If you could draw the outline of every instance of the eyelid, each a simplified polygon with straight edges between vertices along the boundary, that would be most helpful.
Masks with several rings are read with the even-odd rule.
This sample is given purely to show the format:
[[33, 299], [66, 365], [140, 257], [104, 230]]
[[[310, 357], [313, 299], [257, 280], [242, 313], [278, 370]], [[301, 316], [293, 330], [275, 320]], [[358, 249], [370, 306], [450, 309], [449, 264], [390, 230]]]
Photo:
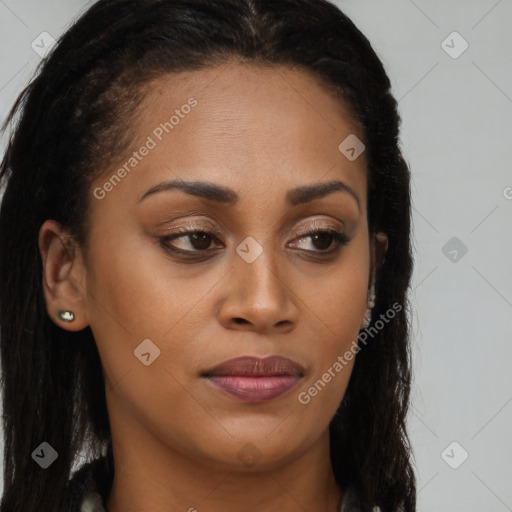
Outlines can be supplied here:
[[[219, 249], [191, 250], [185, 250], [174, 247], [170, 247], [164, 242], [169, 242], [199, 233], [203, 233], [213, 240], [217, 240], [223, 245], [225, 244], [220, 240], [218, 227], [212, 230], [204, 226], [199, 226], [189, 223], [187, 225], [170, 228], [171, 234], [159, 237], [160, 244], [168, 251], [177, 256], [180, 255], [193, 258], [194, 252], [196, 256], [202, 255], [206, 257]], [[333, 249], [324, 251], [305, 250], [301, 252], [310, 253], [313, 257], [316, 253], [319, 257], [327, 257], [338, 253], [340, 249], [348, 244], [353, 239], [344, 230], [315, 221], [312, 226], [291, 235], [291, 242], [299, 242], [305, 239], [321, 233], [329, 234], [333, 239], [335, 246]]]
[[346, 233], [345, 225], [342, 221], [336, 220], [331, 217], [331, 218], [316, 219], [311, 222], [306, 221], [300, 223], [292, 228], [287, 234], [287, 238], [291, 238], [293, 239], [308, 235], [317, 230], [321, 231], [330, 230]]
[[217, 236], [221, 233], [221, 231], [216, 224], [206, 221], [201, 221], [201, 223], [195, 223], [189, 220], [185, 224], [174, 227], [173, 226], [169, 226], [164, 229], [167, 231], [171, 231], [174, 233], [181, 233], [193, 231], [207, 231]]
[[[345, 223], [338, 219], [324, 217], [321, 219], [315, 219], [311, 222], [306, 219], [301, 219], [297, 225], [287, 231], [287, 238], [294, 236], [294, 237], [306, 235], [317, 229], [321, 230], [330, 229], [338, 230], [345, 229]], [[215, 222], [213, 222], [207, 218], [202, 218], [198, 221], [188, 219], [184, 224], [177, 226], [166, 226], [164, 231], [170, 231], [173, 233], [184, 233], [192, 231], [205, 231], [218, 237], [222, 237], [222, 231]], [[341, 224], [342, 228], [338, 225]]]

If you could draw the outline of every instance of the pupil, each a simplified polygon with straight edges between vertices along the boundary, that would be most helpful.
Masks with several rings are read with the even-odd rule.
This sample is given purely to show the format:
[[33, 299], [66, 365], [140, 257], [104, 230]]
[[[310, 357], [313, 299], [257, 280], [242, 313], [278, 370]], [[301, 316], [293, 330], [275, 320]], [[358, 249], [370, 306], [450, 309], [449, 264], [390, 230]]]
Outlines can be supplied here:
[[[208, 239], [208, 235], [204, 233], [199, 233], [201, 234], [195, 234], [191, 235], [193, 238], [193, 243], [194, 247], [198, 249], [207, 249], [210, 243], [209, 243]], [[199, 243], [198, 244], [194, 243], [195, 242], [196, 242], [199, 241]]]
[[[318, 234], [314, 235], [313, 240], [314, 242], [319, 240], [320, 238], [320, 242], [322, 242], [322, 237], [324, 242], [327, 240], [328, 242], [332, 235], [325, 233], [321, 234]], [[330, 245], [330, 243], [328, 243], [327, 242], [326, 247], [320, 247], [320, 249], [325, 249], [329, 247]]]

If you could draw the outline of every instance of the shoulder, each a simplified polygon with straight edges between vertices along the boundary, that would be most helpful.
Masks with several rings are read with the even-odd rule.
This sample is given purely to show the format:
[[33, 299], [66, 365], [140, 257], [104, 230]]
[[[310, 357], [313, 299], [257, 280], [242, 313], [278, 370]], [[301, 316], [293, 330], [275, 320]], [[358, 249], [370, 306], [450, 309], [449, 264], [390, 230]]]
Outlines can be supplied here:
[[113, 469], [104, 457], [84, 464], [76, 471], [72, 475], [68, 482], [64, 492], [64, 496], [61, 508], [61, 512], [105, 512], [105, 502], [111, 487], [113, 479]]

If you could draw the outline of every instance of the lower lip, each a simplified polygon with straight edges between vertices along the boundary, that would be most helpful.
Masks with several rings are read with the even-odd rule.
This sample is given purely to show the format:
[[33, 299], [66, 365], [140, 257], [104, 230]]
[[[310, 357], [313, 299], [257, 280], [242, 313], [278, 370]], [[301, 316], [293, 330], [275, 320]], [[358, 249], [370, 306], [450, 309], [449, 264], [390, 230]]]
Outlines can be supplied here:
[[295, 386], [300, 379], [300, 376], [290, 375], [251, 377], [243, 376], [211, 376], [207, 379], [212, 382], [215, 386], [229, 395], [248, 403], [262, 403], [267, 402], [283, 395]]

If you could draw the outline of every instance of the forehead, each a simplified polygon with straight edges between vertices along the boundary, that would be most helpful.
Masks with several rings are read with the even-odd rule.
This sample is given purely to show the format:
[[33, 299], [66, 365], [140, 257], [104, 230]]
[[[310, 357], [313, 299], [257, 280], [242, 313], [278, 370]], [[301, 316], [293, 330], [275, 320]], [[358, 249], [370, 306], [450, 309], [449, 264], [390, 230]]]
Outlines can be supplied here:
[[[231, 62], [223, 65], [162, 76], [146, 85], [142, 108], [138, 110], [142, 114], [141, 121], [153, 122], [155, 114], [161, 119], [167, 111], [170, 115], [192, 97], [198, 100], [199, 108], [194, 109], [194, 119], [203, 124], [222, 125], [225, 129], [230, 125], [241, 125], [256, 121], [251, 127], [253, 134], [259, 127], [269, 130], [265, 122], [287, 127], [282, 136], [311, 133], [320, 130], [319, 136], [327, 131], [342, 133], [347, 130], [362, 138], [361, 127], [340, 95], [335, 93], [334, 85], [328, 86], [310, 71], [283, 65], [257, 64]], [[308, 122], [295, 125], [292, 121], [299, 120]], [[262, 135], [262, 129], [257, 134]], [[151, 128], [146, 124], [145, 129]]]
[[123, 179], [124, 192], [139, 195], [159, 181], [173, 179], [211, 180], [238, 190], [242, 196], [252, 191], [267, 196], [270, 192], [303, 184], [341, 179], [364, 197], [366, 182], [364, 154], [352, 162], [338, 148], [348, 136], [363, 137], [360, 129], [343, 101], [335, 97], [312, 73], [288, 67], [234, 63], [163, 76], [144, 86], [144, 96], [130, 129], [134, 132], [134, 142], [128, 153], [120, 157], [115, 167], [103, 176], [103, 181], [122, 164], [127, 162], [132, 152], [145, 146], [152, 147], [136, 162], [137, 172]]

